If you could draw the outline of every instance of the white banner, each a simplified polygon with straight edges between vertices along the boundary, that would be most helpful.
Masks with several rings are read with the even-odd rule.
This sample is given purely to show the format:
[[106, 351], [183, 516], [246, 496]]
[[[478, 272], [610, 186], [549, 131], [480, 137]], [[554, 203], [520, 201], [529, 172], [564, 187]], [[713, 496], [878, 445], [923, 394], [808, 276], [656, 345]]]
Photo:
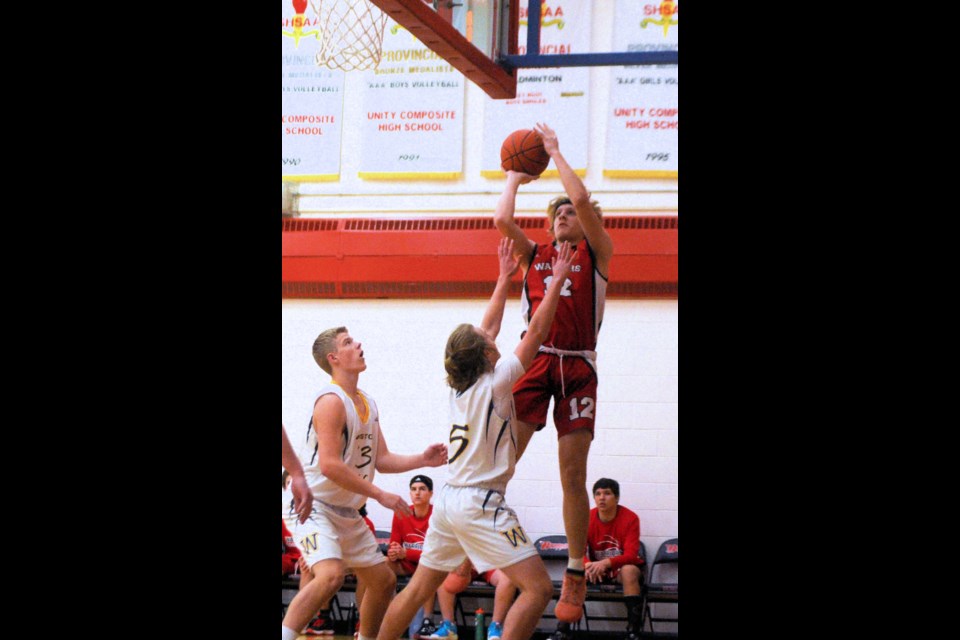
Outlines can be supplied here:
[[[604, 175], [613, 178], [678, 178], [678, 65], [649, 66], [610, 67], [610, 98], [608, 103], [606, 149]], [[667, 0], [659, 3], [630, 0], [617, 0], [613, 39], [614, 51], [678, 51], [678, 2]]]
[[368, 180], [384, 179], [395, 180], [459, 179], [462, 175], [463, 147], [464, 77], [445, 60], [424, 45], [405, 29], [389, 18], [385, 27], [382, 57], [378, 69], [364, 72], [361, 135], [362, 153], [359, 176]]
[[[510, 100], [494, 100], [486, 96], [481, 175], [490, 178], [505, 178], [500, 163], [500, 148], [507, 136], [517, 129], [532, 129], [537, 122], [544, 122], [556, 131], [561, 150], [568, 163], [581, 176], [585, 175], [588, 155], [589, 113], [589, 68], [585, 67], [521, 68], [517, 73], [517, 98]], [[590, 52], [591, 16], [589, 0], [550, 0], [541, 6], [540, 53], [546, 55]], [[524, 2], [520, 7], [519, 54], [526, 54], [527, 10]], [[557, 177], [557, 172], [552, 162], [542, 176]]]
[[307, 8], [307, 0], [282, 0], [282, 180], [287, 181], [339, 181], [343, 99], [344, 72], [316, 66], [315, 61], [320, 36], [315, 13]]

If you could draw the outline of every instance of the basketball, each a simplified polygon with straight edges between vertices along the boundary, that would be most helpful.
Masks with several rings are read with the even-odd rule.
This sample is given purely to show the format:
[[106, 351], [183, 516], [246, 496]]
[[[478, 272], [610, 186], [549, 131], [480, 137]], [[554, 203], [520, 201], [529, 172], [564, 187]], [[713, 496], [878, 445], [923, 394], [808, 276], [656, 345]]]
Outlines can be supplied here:
[[512, 132], [504, 141], [501, 147], [501, 165], [504, 171], [516, 171], [531, 175], [538, 176], [543, 173], [550, 161], [550, 157], [544, 149], [542, 138], [536, 130], [523, 129]]

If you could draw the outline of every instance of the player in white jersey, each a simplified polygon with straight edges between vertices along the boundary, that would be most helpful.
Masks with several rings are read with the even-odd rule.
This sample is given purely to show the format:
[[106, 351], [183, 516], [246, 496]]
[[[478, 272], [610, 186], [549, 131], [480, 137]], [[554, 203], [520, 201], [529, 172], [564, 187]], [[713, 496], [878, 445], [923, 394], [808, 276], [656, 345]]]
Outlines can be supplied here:
[[344, 326], [321, 332], [313, 346], [313, 355], [319, 366], [333, 377], [331, 383], [322, 388], [315, 400], [308, 439], [312, 456], [303, 466], [306, 478], [314, 496], [313, 508], [308, 519], [295, 527], [294, 538], [312, 577], [291, 601], [282, 623], [282, 640], [294, 640], [307, 622], [341, 587], [345, 570], [349, 568], [367, 586], [360, 610], [360, 640], [371, 640], [376, 636], [385, 610], [395, 592], [396, 576], [387, 566], [374, 537], [357, 510], [370, 497], [388, 509], [407, 515], [411, 513], [404, 497], [384, 491], [372, 483], [375, 472], [399, 473], [426, 466], [435, 467], [446, 463], [447, 447], [443, 442], [431, 445], [420, 455], [401, 455], [389, 451], [381, 430], [376, 402], [357, 386], [359, 374], [367, 368], [361, 343], [354, 341]]
[[[513, 240], [503, 238], [499, 246], [500, 275], [480, 327], [467, 324], [459, 325], [448, 338], [444, 362], [450, 391], [450, 440], [447, 482], [436, 499], [419, 566], [412, 579], [390, 605], [380, 629], [378, 640], [397, 640], [409, 624], [423, 600], [443, 583], [445, 577], [468, 557], [480, 573], [498, 567], [521, 591], [504, 621], [502, 640], [528, 640], [553, 594], [552, 582], [534, 545], [522, 529], [514, 511], [505, 503], [505, 489], [515, 470], [516, 448], [512, 387], [533, 360], [553, 321], [561, 288], [551, 287], [530, 322], [528, 329], [514, 353], [502, 358], [494, 340], [499, 332], [511, 277], [519, 267], [513, 255]], [[562, 244], [552, 267], [557, 278], [568, 276], [573, 253], [568, 242]]]

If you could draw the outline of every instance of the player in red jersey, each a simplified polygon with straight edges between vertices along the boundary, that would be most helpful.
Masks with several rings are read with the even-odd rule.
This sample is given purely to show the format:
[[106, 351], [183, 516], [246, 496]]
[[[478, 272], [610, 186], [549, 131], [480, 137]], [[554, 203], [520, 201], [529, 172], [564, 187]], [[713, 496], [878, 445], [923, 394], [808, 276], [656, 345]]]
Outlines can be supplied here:
[[[494, 221], [501, 233], [514, 241], [515, 254], [524, 273], [522, 308], [525, 321], [529, 321], [550, 286], [562, 286], [560, 301], [548, 336], [534, 361], [513, 389], [519, 428], [517, 448], [519, 459], [533, 433], [545, 426], [550, 398], [554, 400], [553, 417], [558, 433], [560, 476], [563, 493], [562, 510], [570, 557], [555, 615], [562, 621], [574, 623], [581, 617], [586, 587], [583, 559], [585, 553], [590, 502], [586, 487], [587, 457], [594, 434], [597, 396], [596, 349], [597, 337], [603, 318], [609, 263], [613, 253], [613, 242], [602, 223], [602, 211], [560, 152], [556, 133], [547, 125], [538, 123], [536, 128], [557, 169], [566, 194], [551, 201], [547, 209], [548, 232], [555, 241], [541, 246], [529, 239], [513, 217], [518, 186], [534, 181], [535, 176], [508, 171], [504, 190], [497, 205]], [[569, 276], [562, 282], [552, 283], [551, 259], [557, 255], [557, 244], [567, 240], [577, 251]]]

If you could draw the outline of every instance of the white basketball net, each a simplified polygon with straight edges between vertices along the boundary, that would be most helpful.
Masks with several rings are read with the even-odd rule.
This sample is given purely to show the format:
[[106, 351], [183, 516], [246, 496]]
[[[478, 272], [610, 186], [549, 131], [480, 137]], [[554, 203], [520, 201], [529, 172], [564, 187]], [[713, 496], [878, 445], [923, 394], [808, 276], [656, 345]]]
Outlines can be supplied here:
[[375, 68], [380, 64], [384, 28], [388, 16], [368, 0], [316, 0], [310, 3], [318, 17], [318, 27], [322, 35], [319, 51], [316, 55], [316, 65], [347, 71]]

